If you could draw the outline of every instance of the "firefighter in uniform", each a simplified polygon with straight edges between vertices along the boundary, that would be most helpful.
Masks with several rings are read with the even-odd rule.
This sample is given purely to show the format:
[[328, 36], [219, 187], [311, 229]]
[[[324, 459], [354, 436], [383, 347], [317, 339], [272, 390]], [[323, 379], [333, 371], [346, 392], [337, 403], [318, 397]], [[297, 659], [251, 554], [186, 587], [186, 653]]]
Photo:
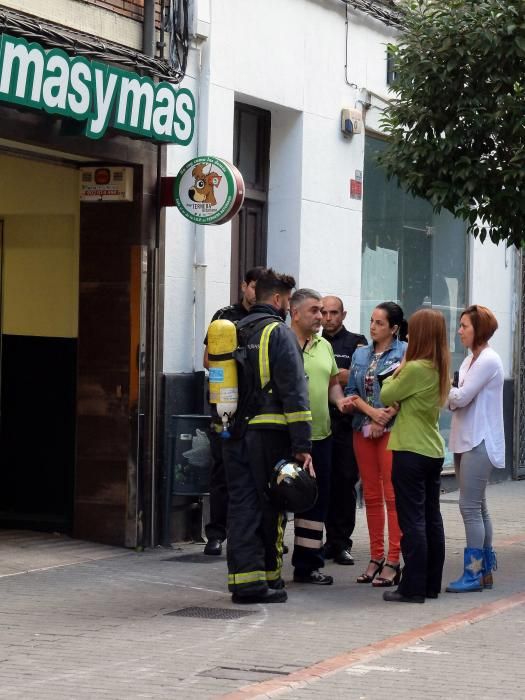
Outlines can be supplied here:
[[[219, 436], [221, 429], [221, 423], [216, 413], [214, 404], [212, 404], [212, 419], [209, 436], [212, 455], [212, 465], [210, 475], [209, 497], [210, 507], [210, 520], [205, 527], [207, 542], [204, 548], [204, 554], [211, 555], [220, 555], [222, 551], [222, 543], [226, 538], [226, 531], [228, 500], [228, 496], [222, 452], [222, 441]], [[221, 319], [228, 320], [236, 323], [247, 316], [255, 301], [255, 283], [265, 267], [254, 267], [246, 272], [241, 288], [242, 297], [240, 302], [220, 309], [213, 315], [211, 322]], [[203, 360], [203, 366], [208, 369], [208, 335], [204, 340], [205, 349]]]
[[[310, 435], [311, 414], [309, 408], [307, 386], [301, 353], [294, 335], [284, 322], [295, 280], [291, 277], [276, 273], [271, 269], [261, 274], [256, 285], [256, 302], [248, 316], [237, 324], [241, 348], [244, 342], [247, 371], [239, 373], [239, 403], [232, 437], [224, 443], [223, 452], [229, 496], [228, 517], [228, 585], [234, 603], [285, 602], [287, 596], [281, 576], [282, 554], [283, 516], [272, 507], [268, 495], [268, 486], [273, 468], [280, 459], [293, 457], [313, 474]], [[251, 373], [251, 382], [245, 377]]]
[[[356, 513], [356, 485], [359, 479], [359, 474], [353, 448], [352, 416], [342, 413], [332, 404], [330, 408], [333, 440], [332, 445], [332, 463], [330, 501], [326, 523], [325, 559], [333, 558], [336, 564], [353, 565], [354, 561], [351, 551], [353, 543], [351, 537], [355, 527]], [[342, 300], [335, 296], [325, 296], [322, 301], [322, 316], [323, 336], [332, 346], [339, 371], [339, 381], [342, 387], [346, 387], [352, 356], [357, 347], [368, 345], [365, 336], [348, 331], [343, 324], [346, 317]]]

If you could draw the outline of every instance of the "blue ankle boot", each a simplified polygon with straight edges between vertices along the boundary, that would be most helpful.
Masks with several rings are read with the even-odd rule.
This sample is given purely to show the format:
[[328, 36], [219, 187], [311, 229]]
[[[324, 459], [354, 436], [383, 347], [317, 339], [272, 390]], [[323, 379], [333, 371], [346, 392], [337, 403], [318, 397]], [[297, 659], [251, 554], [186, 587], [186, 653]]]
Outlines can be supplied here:
[[459, 593], [464, 592], [483, 591], [483, 585], [482, 580], [484, 568], [484, 553], [483, 549], [469, 548], [464, 548], [464, 572], [458, 579], [452, 582], [447, 586], [446, 591]]
[[491, 589], [493, 588], [493, 580], [492, 571], [497, 569], [497, 560], [496, 555], [492, 547], [483, 548], [484, 560], [482, 579], [482, 584], [484, 588]]

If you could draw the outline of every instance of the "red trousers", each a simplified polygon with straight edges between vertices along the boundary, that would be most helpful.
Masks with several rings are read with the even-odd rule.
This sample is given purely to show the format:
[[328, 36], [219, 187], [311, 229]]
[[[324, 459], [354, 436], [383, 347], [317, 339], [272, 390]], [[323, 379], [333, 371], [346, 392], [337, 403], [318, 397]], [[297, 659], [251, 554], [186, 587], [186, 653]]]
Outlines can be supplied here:
[[385, 557], [384, 537], [385, 533], [385, 503], [388, 523], [388, 552], [386, 558], [388, 562], [399, 563], [401, 531], [399, 527], [395, 503], [395, 496], [391, 478], [392, 468], [392, 452], [386, 449], [390, 433], [386, 432], [379, 438], [365, 438], [360, 431], [354, 431], [353, 436], [354, 450], [359, 469], [363, 490], [369, 534], [371, 558], [380, 561]]

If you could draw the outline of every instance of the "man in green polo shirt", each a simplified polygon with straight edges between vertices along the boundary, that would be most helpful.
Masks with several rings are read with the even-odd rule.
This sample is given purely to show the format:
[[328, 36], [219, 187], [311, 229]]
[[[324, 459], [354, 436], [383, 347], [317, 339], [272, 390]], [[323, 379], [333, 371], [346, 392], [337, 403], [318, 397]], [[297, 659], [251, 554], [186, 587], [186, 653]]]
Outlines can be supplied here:
[[291, 327], [296, 336], [303, 353], [305, 371], [308, 381], [309, 398], [312, 417], [312, 458], [318, 484], [318, 501], [309, 511], [295, 515], [295, 535], [292, 562], [294, 569], [294, 582], [328, 585], [333, 584], [333, 578], [319, 571], [324, 565], [324, 559], [322, 543], [324, 522], [326, 517], [329, 499], [331, 460], [331, 422], [329, 410], [329, 402], [344, 410], [346, 403], [338, 378], [339, 372], [330, 343], [320, 336], [322, 299], [321, 295], [314, 290], [304, 288], [296, 291], [290, 299]]

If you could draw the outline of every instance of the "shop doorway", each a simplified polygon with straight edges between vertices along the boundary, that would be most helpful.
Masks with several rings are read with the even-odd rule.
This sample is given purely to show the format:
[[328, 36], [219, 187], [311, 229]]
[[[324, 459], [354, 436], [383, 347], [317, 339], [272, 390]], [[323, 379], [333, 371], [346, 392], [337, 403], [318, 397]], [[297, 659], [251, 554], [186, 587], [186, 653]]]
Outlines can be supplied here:
[[0, 493], [0, 526], [65, 531], [71, 530], [72, 518], [75, 448], [75, 414], [78, 302], [78, 190], [76, 169], [0, 154], [0, 172], [4, 173], [0, 202]]
[[136, 547], [142, 525], [143, 493], [139, 462], [144, 427], [145, 331], [148, 250], [141, 242], [142, 208], [142, 181], [140, 168], [135, 168], [133, 201], [79, 203], [80, 166], [87, 161], [17, 156], [0, 151], [0, 173], [3, 183], [0, 200], [0, 527], [65, 532], [79, 538]]

